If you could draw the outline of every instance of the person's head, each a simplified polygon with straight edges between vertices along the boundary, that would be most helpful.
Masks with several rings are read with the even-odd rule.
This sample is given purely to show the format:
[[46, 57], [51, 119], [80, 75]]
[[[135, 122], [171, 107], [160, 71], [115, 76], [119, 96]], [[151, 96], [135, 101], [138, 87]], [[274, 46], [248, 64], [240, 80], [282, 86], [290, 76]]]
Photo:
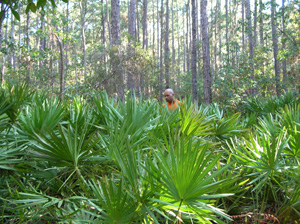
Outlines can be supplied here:
[[163, 94], [164, 94], [165, 100], [168, 102], [172, 102], [174, 99], [174, 95], [175, 95], [173, 90], [169, 88], [170, 89], [166, 89]]

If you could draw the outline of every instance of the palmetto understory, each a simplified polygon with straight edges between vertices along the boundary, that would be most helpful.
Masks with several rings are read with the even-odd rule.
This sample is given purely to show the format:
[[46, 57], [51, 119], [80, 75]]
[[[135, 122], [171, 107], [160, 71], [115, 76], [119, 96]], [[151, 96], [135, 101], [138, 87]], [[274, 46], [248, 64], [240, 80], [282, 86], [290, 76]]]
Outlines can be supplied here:
[[243, 211], [262, 212], [276, 204], [272, 213], [285, 222], [299, 219], [299, 147], [300, 143], [299, 130], [300, 116], [297, 104], [278, 108], [273, 114], [262, 116], [250, 127], [244, 120], [249, 113], [244, 117], [239, 113], [227, 114], [219, 105], [201, 106], [193, 105], [189, 100], [183, 101], [178, 111], [167, 111], [156, 102], [133, 97], [128, 97], [124, 103], [108, 98], [105, 93], [88, 100], [76, 98], [71, 101], [62, 101], [34, 93], [26, 95], [27, 86], [20, 86], [16, 92], [10, 87], [2, 88], [0, 92], [0, 173], [1, 223], [30, 223], [35, 222], [54, 223], [176, 223], [211, 223], [212, 219], [219, 223], [231, 223], [231, 214], [239, 214]]

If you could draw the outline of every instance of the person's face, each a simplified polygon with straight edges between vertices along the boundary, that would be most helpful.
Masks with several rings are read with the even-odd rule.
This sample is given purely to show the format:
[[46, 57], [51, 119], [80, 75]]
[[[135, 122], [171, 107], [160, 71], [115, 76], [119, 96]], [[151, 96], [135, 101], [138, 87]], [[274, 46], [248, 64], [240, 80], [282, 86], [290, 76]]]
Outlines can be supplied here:
[[169, 91], [165, 91], [164, 94], [165, 100], [168, 102], [172, 102], [174, 98], [174, 93], [173, 93]]

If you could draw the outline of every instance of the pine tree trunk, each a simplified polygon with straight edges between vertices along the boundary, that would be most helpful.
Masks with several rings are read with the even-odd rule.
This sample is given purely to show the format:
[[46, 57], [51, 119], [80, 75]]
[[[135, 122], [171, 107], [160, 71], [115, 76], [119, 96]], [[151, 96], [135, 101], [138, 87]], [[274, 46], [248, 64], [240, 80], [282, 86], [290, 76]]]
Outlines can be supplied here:
[[[218, 71], [217, 54], [217, 26], [218, 28], [217, 23], [218, 25], [217, 20], [218, 17], [217, 16], [219, 12], [218, 11], [218, 3], [216, 0], [215, 13], [215, 19], [214, 19], [215, 21], [214, 36], [215, 41], [214, 46], [214, 59], [215, 71]], [[216, 72], [215, 75], [214, 80], [216, 76]]]
[[[4, 73], [6, 60], [5, 59], [6, 57], [3, 53], [2, 56], [2, 64], [0, 74], [0, 84], [2, 84], [4, 80]], [[3, 37], [2, 39], [3, 24], [5, 17], [5, 13], [3, 13], [0, 18], [0, 48], [2, 48], [2, 41]], [[1, 11], [5, 10], [4, 9], [4, 4], [1, 3]], [[4, 44], [4, 48], [6, 48], [6, 44]], [[6, 29], [7, 31], [7, 27], [6, 25]], [[6, 40], [6, 37], [5, 38]]]
[[111, 46], [113, 45], [112, 42], [112, 36], [111, 31], [112, 33], [111, 28], [109, 16], [108, 1], [106, 0], [106, 19], [108, 31], [109, 43], [111, 44], [109, 45], [111, 50]]
[[65, 64], [66, 68], [68, 68], [68, 64], [69, 64], [68, 60], [69, 48], [69, 39], [68, 41], [69, 37], [69, 2], [68, 0], [67, 7], [66, 23], [66, 37], [67, 41], [64, 43], [65, 51], [66, 51], [65, 58]]
[[[2, 46], [2, 39], [3, 33], [2, 35], [3, 29], [3, 24], [5, 16], [5, 13], [2, 13], [0, 16], [0, 49]], [[4, 11], [4, 5], [5, 4], [1, 3], [1, 11]]]
[[148, 4], [148, 0], [143, 0], [143, 49], [147, 49], [148, 47], [148, 37], [147, 22], [147, 14]]
[[245, 32], [245, 24], [244, 26], [245, 21], [244, 14], [245, 16], [244, 9], [245, 3], [244, 1], [246, 0], [242, 0], [242, 49], [244, 54], [245, 52], [245, 34], [244, 36]]
[[176, 55], [175, 48], [175, 44], [174, 31], [175, 33], [174, 26], [174, 3], [173, 5], [174, 1], [175, 0], [172, 0], [171, 4], [172, 16], [172, 20], [171, 18], [172, 24], [172, 77], [176, 76], [175, 75], [175, 53]]
[[112, 55], [112, 60], [111, 58], [112, 64], [112, 75], [117, 78], [116, 79], [115, 84], [116, 91], [122, 102], [123, 100], [124, 102], [124, 86], [123, 73], [121, 67], [122, 67], [119, 56], [120, 38], [120, 0], [111, 0], [111, 25]]
[[254, 16], [254, 21], [253, 34], [254, 38], [253, 39], [253, 44], [254, 48], [256, 47], [257, 43], [257, 3], [258, 5], [257, 0], [255, 0]]
[[[246, 17], [248, 21], [248, 38], [249, 50], [249, 54], [250, 72], [250, 78], [253, 82], [251, 83], [254, 83], [255, 79], [254, 74], [254, 64], [253, 57], [254, 59], [253, 43], [252, 28], [250, 6], [250, 0], [246, 0]], [[250, 89], [250, 94], [252, 94], [253, 95], [255, 93], [253, 85]]]
[[40, 47], [39, 45], [40, 49], [39, 47], [40, 51], [40, 65], [41, 65], [45, 64], [43, 63], [44, 61], [42, 60], [43, 56], [43, 53], [46, 47], [45, 46], [45, 41], [46, 41], [44, 37], [42, 36], [44, 36], [45, 26], [45, 11], [44, 13], [42, 9], [41, 14], [41, 29], [40, 27], [42, 34], [42, 35], [40, 39]]
[[59, 65], [60, 69], [60, 101], [62, 101], [64, 96], [65, 89], [64, 72], [64, 66], [63, 59], [64, 61], [63, 50], [63, 44], [61, 40], [59, 38], [55, 32], [54, 34], [57, 39], [58, 45], [59, 45], [60, 53], [60, 67]]
[[229, 63], [229, 47], [228, 32], [228, 0], [225, 0], [225, 13], [226, 21], [225, 19], [226, 23], [226, 52], [227, 56], [226, 54], [227, 63]]
[[187, 66], [187, 73], [191, 72], [190, 71], [190, 52], [189, 43], [190, 45], [189, 38], [189, 26], [190, 28], [189, 19], [189, 9], [190, 11], [189, 6], [190, 0], [188, 0], [187, 4], [186, 17], [186, 56], [187, 64], [186, 62]]
[[13, 47], [12, 49], [10, 61], [11, 66], [13, 71], [15, 71], [16, 67], [15, 58], [15, 46], [14, 48], [15, 42], [15, 29], [14, 20], [14, 16], [15, 15], [11, 14], [11, 42]]
[[261, 46], [264, 46], [264, 42], [263, 29], [263, 5], [262, 0], [259, 0], [259, 30], [260, 42]]
[[85, 25], [86, 21], [85, 20], [86, 10], [87, 5], [85, 0], [79, 2], [80, 6], [81, 22], [81, 41], [83, 56], [84, 75], [84, 77], [85, 85], [87, 82], [87, 62], [86, 47], [85, 30]]
[[165, 61], [165, 70], [166, 84], [166, 88], [170, 88], [170, 83], [169, 66], [169, 50], [170, 52], [169, 45], [169, 0], [166, 0], [166, 21], [165, 38]]
[[197, 45], [196, 28], [197, 30], [196, 23], [196, 6], [195, 1], [197, 0], [192, 0], [192, 40], [192, 52], [191, 59], [192, 77], [192, 98], [194, 103], [197, 99], [197, 54], [196, 56], [197, 50]]
[[[282, 63], [283, 77], [283, 86], [285, 91], [287, 91], [288, 78], [287, 75], [287, 61], [285, 58]], [[282, 30], [285, 34], [285, 8], [284, 3], [285, 5], [285, 0], [282, 0]], [[286, 47], [285, 41], [285, 38], [286, 37], [282, 38], [282, 48], [284, 52]]]
[[280, 75], [279, 62], [277, 58], [278, 54], [278, 40], [276, 26], [275, 22], [276, 6], [276, 2], [277, 1], [273, 0], [271, 2], [271, 17], [272, 35], [273, 48], [274, 62], [275, 77], [276, 91], [278, 97], [279, 97], [281, 93], [280, 80]]
[[[148, 47], [148, 27], [147, 20], [148, 4], [148, 0], [143, 0], [143, 17], [142, 21], [143, 33], [143, 49], [147, 49]], [[144, 85], [145, 87], [144, 80], [144, 74], [140, 73], [140, 90], [142, 97], [144, 94]], [[153, 34], [154, 32], [154, 27], [153, 28]], [[154, 25], [154, 23], [152, 24]]]
[[26, 37], [27, 53], [27, 62], [26, 71], [27, 69], [26, 76], [26, 83], [29, 84], [30, 84], [31, 80], [30, 79], [30, 71], [31, 65], [30, 65], [31, 63], [29, 55], [30, 51], [30, 38], [29, 34], [30, 18], [30, 12], [28, 12], [27, 15], [27, 20], [26, 24], [27, 22], [26, 31]]
[[[17, 63], [18, 61], [17, 65], [18, 63], [17, 69], [18, 67], [18, 80], [20, 84], [21, 80], [20, 71], [21, 63], [21, 46], [20, 48], [21, 44], [21, 19], [20, 17], [19, 23], [18, 38], [19, 40], [18, 41], [19, 45], [18, 50], [18, 58]], [[18, 12], [20, 16], [21, 14], [21, 7], [19, 2], [18, 7]], [[0, 42], [1, 44], [1, 40]]]
[[163, 49], [162, 51], [163, 47], [163, 35], [164, 37], [163, 32], [163, 0], [161, 0], [161, 15], [160, 19], [161, 23], [161, 30], [160, 47], [160, 74], [159, 79], [160, 95], [160, 99], [162, 102], [163, 86]]
[[208, 30], [208, 24], [207, 11], [206, 13], [207, 7], [207, 0], [201, 0], [201, 22], [202, 40], [203, 60], [203, 77], [204, 97], [204, 102], [207, 103], [211, 103], [212, 101], [211, 84], [210, 65], [209, 43]]
[[[130, 0], [129, 9], [128, 14], [129, 12], [128, 19], [128, 25], [129, 39], [128, 54], [130, 58], [133, 58], [134, 54], [134, 49], [136, 37], [136, 1], [134, 0]], [[135, 93], [135, 88], [134, 71], [129, 70], [127, 73], [127, 86], [128, 90], [132, 93]]]

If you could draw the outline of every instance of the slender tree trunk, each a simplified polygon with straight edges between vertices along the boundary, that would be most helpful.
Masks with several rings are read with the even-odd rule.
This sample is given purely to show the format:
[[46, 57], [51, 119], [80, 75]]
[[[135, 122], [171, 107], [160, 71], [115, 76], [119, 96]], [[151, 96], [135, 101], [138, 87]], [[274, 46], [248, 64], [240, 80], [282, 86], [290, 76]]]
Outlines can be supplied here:
[[[215, 13], [215, 20], [214, 37], [215, 41], [214, 46], [214, 58], [215, 70], [216, 72], [217, 70], [218, 70], [217, 55], [217, 27], [218, 27], [217, 23], [218, 25], [217, 20], [218, 16], [217, 16], [219, 12], [218, 11], [218, 3], [216, 0]], [[215, 73], [215, 75], [216, 77], [216, 73], [215, 71]], [[215, 80], [215, 76], [214, 78]], [[200, 67], [199, 68], [200, 70]]]
[[11, 41], [12, 45], [11, 54], [10, 63], [13, 71], [15, 71], [16, 67], [15, 58], [15, 31], [14, 16], [15, 15], [11, 14]]
[[86, 85], [87, 82], [87, 62], [86, 47], [85, 30], [85, 23], [86, 23], [85, 19], [87, 7], [86, 2], [85, 0], [79, 2], [80, 6], [81, 22], [81, 36], [83, 57], [84, 75], [84, 79]]
[[44, 36], [45, 26], [45, 13], [42, 9], [41, 14], [41, 29], [40, 27], [42, 34], [42, 35], [40, 39], [40, 56], [41, 58], [39, 63], [41, 64], [39, 65], [43, 65], [44, 63], [43, 58], [42, 60], [44, 53], [44, 51], [46, 47], [45, 44], [46, 44], [46, 40]]
[[[128, 22], [129, 42], [128, 50], [128, 54], [130, 58], [133, 58], [135, 52], [134, 51], [135, 44], [136, 40], [136, 1], [134, 0], [130, 0], [129, 9]], [[134, 75], [135, 77], [134, 71], [129, 70], [127, 73], [127, 87], [130, 92], [133, 93], [135, 92], [135, 84]]]
[[139, 17], [138, 18], [139, 13], [138, 8], [138, 4], [136, 7], [136, 38], [137, 42], [141, 43], [140, 42], [140, 33], [139, 35], [140, 30]]
[[[196, 47], [197, 45], [196, 49], [197, 63], [198, 63], [197, 68], [197, 76], [201, 75], [200, 74], [201, 66], [201, 59], [200, 61], [201, 55], [201, 48], [199, 47], [200, 45], [200, 34], [201, 32], [199, 31], [200, 27], [200, 23], [199, 19], [200, 17], [198, 11], [199, 11], [199, 7], [198, 0], [196, 0], [196, 13], [195, 11], [196, 15]], [[198, 81], [197, 82], [198, 84]]]
[[[0, 16], [0, 47], [2, 47], [2, 37], [3, 33], [2, 35], [3, 29], [3, 22], [5, 17], [5, 13], [2, 13]], [[5, 4], [1, 3], [1, 10], [0, 11], [4, 11], [4, 5]]]
[[207, 0], [201, 0], [201, 22], [202, 40], [203, 60], [203, 76], [204, 96], [204, 102], [207, 103], [211, 103], [212, 101], [211, 83], [210, 66], [209, 42], [208, 31], [208, 24], [207, 11], [206, 13], [207, 7]]
[[221, 6], [221, 0], [218, 0], [218, 5], [219, 19], [220, 17], [218, 29], [219, 35], [219, 56], [220, 54], [219, 58], [220, 66], [224, 65], [223, 64], [222, 49], [222, 22], [220, 21], [222, 21], [221, 17], [222, 19]]
[[58, 45], [59, 45], [60, 53], [60, 67], [59, 65], [60, 69], [60, 99], [62, 102], [64, 95], [65, 89], [64, 72], [64, 66], [63, 59], [64, 61], [63, 50], [63, 44], [59, 37], [58, 37], [56, 33], [54, 33], [54, 34], [57, 39]]
[[[147, 49], [148, 47], [148, 29], [147, 18], [148, 4], [148, 0], [143, 0], [143, 16], [142, 20], [143, 34], [143, 49]], [[142, 97], [144, 94], [144, 85], [145, 87], [144, 80], [144, 74], [140, 73], [140, 90]], [[153, 28], [153, 35], [154, 33], [154, 27]], [[152, 24], [154, 25], [154, 23]], [[154, 38], [153, 39], [154, 41]]]
[[172, 24], [172, 77], [175, 77], [175, 53], [176, 55], [175, 48], [175, 44], [174, 31], [175, 33], [174, 26], [174, 8], [173, 6], [174, 0], [172, 0], [171, 4], [172, 14], [172, 20], [171, 18]]
[[168, 88], [170, 87], [170, 83], [169, 66], [169, 50], [170, 52], [169, 45], [169, 0], [166, 0], [166, 22], [165, 39], [165, 71], [166, 83], [166, 87]]
[[254, 48], [256, 47], [257, 43], [257, 7], [258, 3], [257, 0], [255, 0], [254, 16], [254, 22], [253, 33], [254, 39], [253, 37], [253, 42]]
[[107, 13], [106, 17], [107, 21], [105, 22], [107, 22], [108, 32], [110, 47], [111, 50], [112, 42], [111, 26], [110, 23], [109, 16], [108, 1], [106, 0], [106, 13]]
[[186, 8], [187, 6], [186, 15], [186, 56], [187, 64], [186, 62], [187, 66], [187, 73], [191, 72], [190, 71], [190, 56], [189, 39], [189, 13], [190, 7], [189, 9], [190, 0], [188, 0], [187, 4]]
[[[254, 62], [253, 60], [254, 56], [253, 45], [252, 28], [250, 6], [250, 0], [246, 0], [246, 17], [248, 21], [248, 35], [249, 53], [250, 71], [250, 78], [253, 82], [253, 84], [255, 80], [254, 73]], [[250, 94], [254, 95], [253, 94], [255, 93], [253, 85], [250, 89]]]
[[162, 102], [163, 86], [163, 35], [164, 37], [163, 32], [163, 0], [161, 0], [161, 15], [160, 19], [161, 23], [161, 31], [160, 48], [160, 74], [159, 78], [160, 94], [160, 99]]
[[[285, 57], [282, 64], [283, 74], [283, 86], [285, 91], [287, 91], [288, 78], [287, 75], [287, 61]], [[282, 30], [285, 34], [285, 7], [284, 3], [285, 5], [285, 0], [282, 0]], [[282, 40], [282, 48], [284, 52], [286, 47], [285, 41], [285, 37], [283, 37]]]
[[77, 62], [77, 47], [75, 43], [74, 48], [75, 63], [75, 87], [76, 85], [75, 90], [76, 96], [78, 92], [78, 78], [77, 65], [76, 60]]
[[27, 18], [26, 35], [26, 39], [27, 51], [27, 55], [26, 60], [27, 58], [27, 62], [26, 71], [27, 69], [26, 76], [26, 83], [29, 84], [30, 84], [31, 80], [30, 81], [30, 76], [31, 62], [29, 54], [30, 54], [30, 38], [29, 34], [30, 18], [30, 12], [28, 12], [27, 14]]
[[[20, 48], [21, 44], [21, 31], [22, 33], [21, 28], [21, 18], [20, 16], [19, 24], [18, 23], [19, 28], [18, 33], [18, 40], [19, 38], [18, 43], [19, 43], [18, 52], [18, 58], [17, 63], [18, 61], [17, 65], [18, 63], [17, 69], [18, 67], [18, 79], [19, 83], [21, 83], [21, 79], [20, 75], [22, 74], [20, 72], [21, 68], [20, 70], [21, 66], [21, 46]], [[21, 15], [21, 7], [19, 2], [18, 7], [18, 11], [19, 15]]]
[[245, 34], [244, 36], [245, 32], [245, 24], [244, 26], [245, 21], [244, 14], [245, 16], [244, 9], [245, 3], [244, 1], [246, 0], [242, 0], [242, 49], [244, 54], [245, 52]]
[[280, 75], [279, 62], [277, 58], [278, 54], [278, 40], [276, 26], [275, 22], [276, 6], [276, 2], [277, 1], [273, 0], [271, 2], [271, 17], [272, 35], [273, 48], [274, 62], [275, 76], [276, 90], [277, 96], [280, 96], [281, 92], [280, 81]]
[[228, 32], [228, 0], [225, 0], [225, 11], [226, 21], [225, 19], [226, 23], [226, 52], [227, 56], [226, 54], [227, 63], [229, 63], [229, 47]]
[[263, 29], [263, 5], [262, 0], [259, 0], [259, 29], [260, 43], [263, 47], [264, 46], [264, 42]]
[[191, 1], [192, 5], [192, 56], [191, 60], [192, 76], [192, 98], [194, 103], [197, 99], [197, 54], [197, 45], [196, 28], [197, 30], [196, 23], [196, 5], [195, 1], [197, 0], [193, 0]]
[[66, 23], [66, 37], [67, 41], [64, 43], [65, 51], [66, 51], [65, 58], [65, 65], [68, 70], [68, 64], [69, 64], [68, 60], [69, 48], [69, 2], [68, 0], [67, 7]]
[[112, 39], [111, 37], [112, 43], [112, 66], [112, 73], [116, 78], [116, 83], [115, 81], [116, 86], [116, 90], [122, 102], [123, 100], [124, 102], [124, 84], [123, 73], [121, 67], [122, 66], [120, 60], [119, 54], [120, 40], [120, 0], [111, 0], [111, 33]]
[[[4, 73], [6, 60], [4, 59], [6, 59], [6, 55], [4, 54], [2, 54], [2, 64], [0, 74], [0, 86], [3, 83], [4, 79]], [[0, 48], [2, 48], [2, 38], [3, 40], [2, 36], [3, 24], [5, 18], [5, 14], [4, 13], [1, 15], [0, 22]], [[4, 6], [1, 2], [1, 11], [5, 10], [4, 9]], [[4, 48], [6, 48], [6, 42], [4, 45]], [[6, 29], [7, 31], [7, 27], [6, 25]], [[7, 38], [6, 36], [5, 39]]]
[[[259, 40], [261, 47], [265, 48], [264, 47], [264, 43], [263, 26], [263, 5], [262, 0], [259, 0], [259, 38], [260, 42]], [[262, 60], [261, 67], [262, 76], [264, 76], [264, 60]], [[265, 96], [265, 91], [262, 91], [262, 96]]]
[[143, 0], [143, 49], [149, 48], [148, 47], [148, 37], [147, 22], [147, 14], [148, 4], [148, 0]]
[[[185, 73], [187, 72], [186, 69], [187, 71], [186, 66], [187, 68], [186, 63], [186, 45], [185, 38], [186, 34], [184, 28], [182, 30], [182, 36], [183, 42], [182, 40], [183, 44], [183, 72]], [[183, 24], [185, 24], [185, 18], [183, 15]]]
[[[38, 52], [39, 48], [40, 40], [38, 35], [36, 35], [35, 50], [37, 50]], [[36, 28], [34, 29], [38, 30], [40, 29], [39, 25], [39, 21], [40, 17], [36, 17]], [[40, 60], [38, 60], [36, 61], [37, 69], [38, 71], [40, 68]], [[36, 81], [36, 77], [34, 77], [35, 83]]]

